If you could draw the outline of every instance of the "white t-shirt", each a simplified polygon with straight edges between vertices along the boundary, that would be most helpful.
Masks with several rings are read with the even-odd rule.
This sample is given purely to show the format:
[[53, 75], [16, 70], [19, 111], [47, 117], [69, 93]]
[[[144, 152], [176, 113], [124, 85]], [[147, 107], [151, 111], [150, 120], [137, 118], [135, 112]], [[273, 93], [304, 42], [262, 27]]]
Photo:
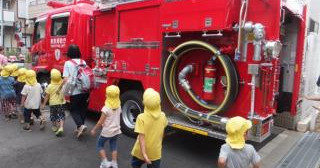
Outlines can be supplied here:
[[43, 91], [40, 84], [38, 83], [33, 86], [28, 85], [24, 85], [23, 89], [21, 93], [24, 96], [26, 96], [26, 99], [24, 103], [24, 107], [28, 109], [38, 109], [40, 108], [41, 100], [41, 95], [43, 92]]
[[[68, 78], [73, 76], [73, 72], [74, 74], [76, 70], [76, 65], [69, 60], [70, 61], [66, 61], [64, 65], [63, 77], [68, 77]], [[83, 92], [80, 90], [76, 87], [75, 87], [72, 93], [72, 95], [82, 94], [81, 93]], [[71, 59], [73, 60], [78, 64], [80, 64], [81, 59]], [[85, 64], [87, 63], [83, 60], [82, 59], [84, 65]]]
[[106, 118], [104, 123], [102, 127], [101, 136], [106, 137], [112, 137], [116, 135], [121, 134], [120, 125], [120, 115], [122, 110], [120, 108], [113, 110], [104, 106], [101, 111], [106, 115]]

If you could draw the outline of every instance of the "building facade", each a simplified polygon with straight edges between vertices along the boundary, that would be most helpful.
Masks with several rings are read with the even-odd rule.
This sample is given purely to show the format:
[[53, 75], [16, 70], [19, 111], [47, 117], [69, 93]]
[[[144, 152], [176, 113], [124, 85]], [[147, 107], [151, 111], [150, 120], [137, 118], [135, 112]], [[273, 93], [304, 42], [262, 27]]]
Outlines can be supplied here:
[[6, 55], [18, 55], [19, 53], [23, 53], [27, 52], [27, 48], [31, 46], [31, 36], [32, 32], [29, 29], [30, 25], [27, 24], [27, 0], [0, 0], [0, 30], [1, 28], [0, 35], [0, 45], [4, 47]]

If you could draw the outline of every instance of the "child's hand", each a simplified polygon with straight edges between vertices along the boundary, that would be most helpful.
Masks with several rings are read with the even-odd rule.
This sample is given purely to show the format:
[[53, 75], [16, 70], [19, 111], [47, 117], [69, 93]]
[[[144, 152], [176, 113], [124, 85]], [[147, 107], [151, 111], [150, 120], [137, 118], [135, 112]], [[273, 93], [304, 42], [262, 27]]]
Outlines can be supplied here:
[[144, 160], [147, 164], [151, 165], [149, 164], [152, 164], [151, 160], [149, 159], [147, 155], [144, 155]]
[[92, 136], [95, 136], [96, 132], [96, 129], [92, 129], [90, 133], [91, 133]]

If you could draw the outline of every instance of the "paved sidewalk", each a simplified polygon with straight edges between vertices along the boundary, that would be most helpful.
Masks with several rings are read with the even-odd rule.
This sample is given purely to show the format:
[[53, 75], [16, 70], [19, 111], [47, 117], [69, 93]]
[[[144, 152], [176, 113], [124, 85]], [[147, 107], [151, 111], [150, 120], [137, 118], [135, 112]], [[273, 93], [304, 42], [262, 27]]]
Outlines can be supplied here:
[[284, 128], [275, 127], [274, 130], [276, 132], [281, 132], [273, 139], [264, 146], [258, 151], [259, 155], [262, 157], [261, 166], [263, 168], [274, 168], [279, 162], [289, 151], [300, 138], [302, 138], [302, 137], [304, 133], [283, 129]]

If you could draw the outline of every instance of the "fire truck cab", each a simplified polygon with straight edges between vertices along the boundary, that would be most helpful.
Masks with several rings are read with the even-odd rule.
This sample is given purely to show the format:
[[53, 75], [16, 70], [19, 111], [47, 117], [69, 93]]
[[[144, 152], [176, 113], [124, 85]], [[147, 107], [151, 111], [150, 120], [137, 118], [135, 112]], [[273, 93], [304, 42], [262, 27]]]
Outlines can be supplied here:
[[49, 81], [49, 73], [52, 68], [63, 70], [64, 63], [67, 59], [66, 53], [69, 45], [72, 44], [77, 44], [81, 50], [82, 58], [90, 64], [91, 60], [92, 32], [92, 28], [90, 22], [92, 17], [92, 13], [95, 8], [92, 2], [83, 0], [85, 1], [79, 1], [74, 4], [65, 4], [57, 2], [49, 2], [48, 6], [55, 8], [43, 14], [36, 19], [33, 40], [33, 45], [31, 51], [34, 71], [35, 69], [41, 83]]

